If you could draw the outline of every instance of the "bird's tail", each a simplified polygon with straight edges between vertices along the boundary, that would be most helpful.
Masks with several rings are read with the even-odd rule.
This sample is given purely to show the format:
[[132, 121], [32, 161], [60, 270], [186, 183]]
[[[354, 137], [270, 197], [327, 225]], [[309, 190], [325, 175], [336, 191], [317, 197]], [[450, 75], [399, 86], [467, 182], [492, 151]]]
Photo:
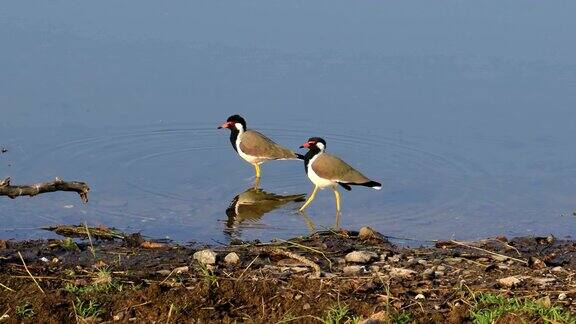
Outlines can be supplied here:
[[374, 181], [370, 181], [360, 184], [361, 185], [366, 187], [370, 187], [376, 190], [381, 190], [382, 186], [381, 183]]

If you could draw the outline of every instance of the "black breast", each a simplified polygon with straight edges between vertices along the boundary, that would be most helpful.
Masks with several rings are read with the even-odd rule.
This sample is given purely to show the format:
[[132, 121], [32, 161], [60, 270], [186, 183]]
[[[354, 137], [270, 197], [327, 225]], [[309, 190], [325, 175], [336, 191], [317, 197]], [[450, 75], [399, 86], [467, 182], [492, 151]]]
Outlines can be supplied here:
[[232, 146], [236, 152], [238, 152], [238, 148], [236, 146], [236, 140], [239, 135], [239, 131], [235, 128], [232, 128], [231, 130], [230, 137], [230, 141], [232, 145]]

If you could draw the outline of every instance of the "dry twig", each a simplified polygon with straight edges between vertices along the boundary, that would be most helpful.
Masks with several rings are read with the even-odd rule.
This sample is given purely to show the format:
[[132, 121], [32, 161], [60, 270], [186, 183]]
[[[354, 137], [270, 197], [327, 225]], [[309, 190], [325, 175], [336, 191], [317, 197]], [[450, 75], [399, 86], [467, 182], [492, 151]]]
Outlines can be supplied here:
[[27, 266], [23, 258], [21, 253], [18, 250], [18, 254], [21, 260], [26, 271], [33, 280], [39, 289], [43, 294], [45, 294], [44, 290], [41, 287], [34, 276], [32, 275]]
[[273, 253], [283, 255], [301, 262], [306, 265], [314, 269], [316, 275], [319, 276], [321, 272], [321, 269], [319, 265], [312, 261], [304, 257], [294, 253], [276, 248], [272, 250]]
[[72, 181], [70, 182], [66, 182], [57, 177], [53, 181], [38, 183], [31, 185], [11, 185], [11, 180], [9, 177], [0, 181], [0, 196], [7, 196], [13, 199], [20, 196], [35, 196], [44, 193], [60, 191], [69, 191], [78, 193], [81, 199], [84, 203], [88, 203], [88, 196], [89, 188], [87, 184], [83, 182]]
[[474, 249], [493, 255], [510, 259], [516, 261], [520, 262], [526, 265], [528, 264], [528, 261], [516, 258], [501, 254], [497, 253], [478, 247], [477, 247], [460, 242], [454, 240], [450, 240], [451, 243], [469, 248]]

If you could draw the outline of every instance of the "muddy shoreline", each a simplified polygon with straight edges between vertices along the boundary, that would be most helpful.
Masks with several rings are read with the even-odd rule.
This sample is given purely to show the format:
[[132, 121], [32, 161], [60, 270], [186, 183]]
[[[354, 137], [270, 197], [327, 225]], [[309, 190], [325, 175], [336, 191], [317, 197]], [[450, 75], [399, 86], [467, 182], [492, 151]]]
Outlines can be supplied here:
[[[391, 244], [384, 236], [367, 228], [358, 231], [320, 232], [309, 236], [263, 243], [245, 242], [219, 246], [186, 246], [146, 240], [136, 234], [103, 239], [94, 233], [90, 238], [76, 239], [21, 241], [0, 241], [0, 321], [8, 323], [65, 322], [174, 322], [343, 323], [458, 323], [479, 322], [488, 317], [499, 323], [556, 321], [560, 323], [576, 321], [576, 241], [550, 237], [491, 238], [475, 242], [443, 241], [434, 246], [411, 248]], [[70, 236], [74, 233], [59, 233]]]

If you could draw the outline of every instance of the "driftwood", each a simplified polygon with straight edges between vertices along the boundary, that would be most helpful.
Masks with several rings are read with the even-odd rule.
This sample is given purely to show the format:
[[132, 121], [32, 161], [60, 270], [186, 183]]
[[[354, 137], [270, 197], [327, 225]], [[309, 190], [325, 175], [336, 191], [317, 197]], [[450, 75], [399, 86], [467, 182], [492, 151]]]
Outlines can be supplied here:
[[44, 193], [60, 191], [70, 191], [78, 193], [81, 199], [84, 203], [88, 203], [88, 194], [89, 188], [87, 184], [83, 182], [78, 182], [74, 181], [70, 182], [66, 182], [57, 177], [53, 181], [49, 182], [39, 183], [31, 185], [18, 185], [14, 186], [10, 184], [11, 179], [7, 178], [0, 181], [0, 196], [7, 196], [13, 199], [20, 196], [33, 196]]

